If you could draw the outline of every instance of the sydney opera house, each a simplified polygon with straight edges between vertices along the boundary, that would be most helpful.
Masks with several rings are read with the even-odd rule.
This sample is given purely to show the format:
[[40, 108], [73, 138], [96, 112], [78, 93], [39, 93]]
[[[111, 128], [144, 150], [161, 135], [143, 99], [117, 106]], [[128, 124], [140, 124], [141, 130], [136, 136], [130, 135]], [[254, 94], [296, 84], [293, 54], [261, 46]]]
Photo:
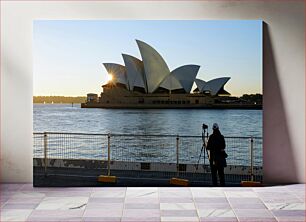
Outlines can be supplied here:
[[110, 77], [108, 83], [102, 86], [103, 90], [100, 97], [96, 94], [88, 94], [86, 103], [81, 106], [87, 108], [93, 107], [110, 108], [204, 108], [217, 107], [222, 95], [230, 95], [223, 87], [229, 81], [229, 77], [218, 78], [207, 81], [196, 78], [200, 67], [199, 65], [190, 64], [181, 66], [171, 71], [163, 58], [153, 47], [142, 41], [136, 40], [141, 56], [141, 60], [131, 55], [122, 54], [124, 65], [113, 63], [102, 63]]

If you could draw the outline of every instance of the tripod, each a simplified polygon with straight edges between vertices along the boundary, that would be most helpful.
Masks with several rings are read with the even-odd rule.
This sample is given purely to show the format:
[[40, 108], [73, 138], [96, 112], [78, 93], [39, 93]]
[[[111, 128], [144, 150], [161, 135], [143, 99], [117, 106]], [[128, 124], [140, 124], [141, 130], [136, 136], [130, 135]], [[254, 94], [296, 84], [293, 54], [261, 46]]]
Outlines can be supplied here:
[[206, 134], [207, 139], [208, 137], [208, 132], [207, 127], [208, 129], [207, 125], [203, 124], [202, 131], [202, 140], [203, 144], [201, 150], [197, 163], [196, 168], [197, 171], [198, 169], [199, 163], [203, 153], [204, 162], [203, 169], [204, 171], [205, 169], [205, 158], [206, 160], [205, 154], [206, 156], [206, 153], [209, 158], [208, 152], [206, 148], [207, 144], [206, 146], [205, 135]]

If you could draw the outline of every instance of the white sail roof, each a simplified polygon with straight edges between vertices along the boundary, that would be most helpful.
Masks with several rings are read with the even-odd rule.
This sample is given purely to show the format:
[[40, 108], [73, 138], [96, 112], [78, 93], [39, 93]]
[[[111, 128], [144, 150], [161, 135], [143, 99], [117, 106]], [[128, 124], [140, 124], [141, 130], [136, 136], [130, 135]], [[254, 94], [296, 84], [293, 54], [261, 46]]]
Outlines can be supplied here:
[[140, 51], [144, 66], [146, 80], [147, 82], [148, 93], [153, 93], [159, 86], [165, 78], [167, 76], [171, 73], [166, 63], [160, 54], [152, 47], [146, 43], [138, 40], [136, 40], [137, 43]]
[[207, 82], [204, 81], [200, 79], [196, 79], [195, 81], [198, 88], [200, 92], [210, 91], [211, 95], [217, 95], [219, 91], [223, 89], [224, 85], [229, 81], [230, 77], [221, 77], [223, 78], [218, 78], [211, 80]]
[[143, 61], [133, 56], [125, 54], [122, 54], [125, 66], [114, 63], [103, 63], [108, 73], [112, 75], [114, 83], [120, 83], [125, 85], [131, 92], [137, 87], [143, 88], [146, 93], [153, 93], [160, 87], [169, 90], [183, 89], [187, 93], [189, 94], [195, 81], [197, 88], [200, 92], [208, 92], [212, 95], [223, 94], [230, 94], [224, 90], [224, 86], [230, 78], [229, 77], [217, 78], [207, 82], [200, 79], [196, 79], [200, 66], [196, 65], [186, 65], [176, 68], [171, 73], [166, 63], [160, 54], [152, 47], [146, 43], [139, 40], [136, 40]]
[[146, 81], [145, 78], [144, 66], [142, 61], [137, 58], [130, 55], [124, 54], [122, 54], [122, 56], [124, 60], [126, 70], [127, 78], [129, 85], [129, 90], [131, 90], [131, 92], [134, 88], [134, 86], [144, 88], [147, 93]]
[[159, 86], [160, 87], [164, 88], [168, 90], [172, 90], [179, 89], [183, 88], [183, 87], [179, 81], [177, 79], [171, 72], [169, 75], [165, 77], [165, 78]]
[[126, 72], [126, 68], [122, 65], [114, 63], [103, 63], [108, 73], [109, 74], [113, 76], [112, 82], [113, 81], [115, 83], [120, 83], [126, 85], [128, 88], [128, 82]]
[[195, 82], [199, 91], [199, 92], [203, 92], [204, 90], [204, 86], [205, 88], [206, 82], [203, 80], [199, 79], [195, 79]]
[[172, 75], [179, 81], [182, 87], [185, 91], [189, 93], [190, 92], [194, 82], [197, 74], [199, 70], [200, 66], [196, 65], [185, 65], [180, 67], [179, 67], [172, 71], [171, 74]]

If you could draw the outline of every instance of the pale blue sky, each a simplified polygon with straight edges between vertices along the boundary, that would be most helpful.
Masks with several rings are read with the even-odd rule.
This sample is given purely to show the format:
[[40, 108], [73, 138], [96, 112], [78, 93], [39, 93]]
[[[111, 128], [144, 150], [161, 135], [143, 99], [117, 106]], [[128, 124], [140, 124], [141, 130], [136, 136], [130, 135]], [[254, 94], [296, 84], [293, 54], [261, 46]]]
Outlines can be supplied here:
[[197, 77], [206, 81], [220, 77], [232, 77], [224, 88], [233, 95], [241, 95], [247, 93], [262, 93], [262, 21], [256, 20], [228, 20], [224, 21], [202, 20], [129, 20], [122, 21], [118, 20], [35, 20], [33, 29], [34, 35], [33, 43], [34, 55], [34, 96], [42, 95], [85, 96], [88, 92], [101, 93], [101, 85], [107, 82], [107, 72], [101, 63], [106, 62], [112, 62], [124, 64], [120, 53], [131, 54], [141, 59], [135, 39], [143, 40], [157, 50], [163, 57], [171, 70], [185, 64], [196, 64], [201, 66]]

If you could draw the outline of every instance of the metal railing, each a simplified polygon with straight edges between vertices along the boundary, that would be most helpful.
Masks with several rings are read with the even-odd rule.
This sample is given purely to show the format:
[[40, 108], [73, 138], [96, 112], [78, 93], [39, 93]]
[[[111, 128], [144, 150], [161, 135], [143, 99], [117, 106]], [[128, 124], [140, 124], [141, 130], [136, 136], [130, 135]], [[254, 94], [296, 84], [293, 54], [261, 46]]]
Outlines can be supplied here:
[[[196, 172], [196, 166], [199, 161], [202, 166], [204, 162], [208, 167], [209, 163], [207, 155], [200, 155], [203, 141], [201, 136], [171, 135], [146, 135], [124, 134], [102, 134], [70, 133], [45, 132], [43, 133], [34, 133], [34, 158], [43, 160], [42, 166], [47, 173], [48, 166], [51, 159], [72, 160], [94, 160], [107, 162], [107, 174], [111, 174], [110, 170], [116, 169], [115, 163], [117, 163], [117, 168], [127, 171], [131, 171], [139, 169], [148, 169], [159, 171], [175, 171], [179, 173], [190, 171]], [[250, 179], [254, 179], [254, 167], [262, 168], [262, 137], [225, 137], [226, 145], [226, 151], [228, 155], [227, 162], [228, 166], [235, 167], [249, 167], [248, 174]], [[188, 165], [193, 167], [188, 169]]]

